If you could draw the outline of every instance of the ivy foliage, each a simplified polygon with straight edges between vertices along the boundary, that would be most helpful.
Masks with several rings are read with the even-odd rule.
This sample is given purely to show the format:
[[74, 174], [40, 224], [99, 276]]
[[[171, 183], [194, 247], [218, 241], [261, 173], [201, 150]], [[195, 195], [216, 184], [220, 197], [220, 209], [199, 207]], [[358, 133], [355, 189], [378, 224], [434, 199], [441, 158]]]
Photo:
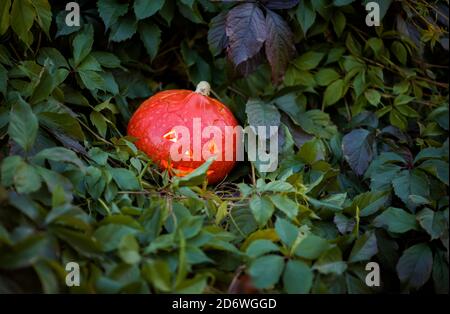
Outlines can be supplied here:
[[[225, 292], [341, 293], [416, 292], [448, 293], [449, 168], [448, 45], [448, 1], [380, 1], [381, 26], [369, 28], [365, 23], [365, 1], [347, 0], [238, 1], [174, 0], [80, 0], [81, 26], [67, 26], [65, 2], [47, 0], [1, 0], [0, 11], [0, 292], [179, 293]], [[126, 136], [126, 125], [132, 113], [143, 100], [163, 89], [190, 88], [203, 79], [210, 82], [217, 97], [229, 106], [243, 125], [275, 125], [279, 127], [279, 163], [275, 172], [260, 172], [261, 161], [240, 163], [224, 182], [214, 187], [204, 184], [209, 161], [188, 176], [174, 179], [158, 169]], [[365, 283], [367, 262], [380, 264], [381, 287], [368, 287]], [[80, 287], [65, 285], [66, 264], [76, 261], [81, 269]]]

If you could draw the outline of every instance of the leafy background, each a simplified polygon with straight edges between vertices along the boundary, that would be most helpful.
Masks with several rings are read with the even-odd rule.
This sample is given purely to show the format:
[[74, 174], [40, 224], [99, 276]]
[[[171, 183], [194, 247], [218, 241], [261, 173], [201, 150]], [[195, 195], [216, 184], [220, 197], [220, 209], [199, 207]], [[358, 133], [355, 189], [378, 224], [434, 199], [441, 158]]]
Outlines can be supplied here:
[[[448, 293], [449, 153], [448, 126], [448, 1], [381, 1], [382, 26], [369, 28], [365, 23], [365, 0], [272, 0], [250, 1], [165, 0], [81, 0], [81, 27], [67, 27], [65, 2], [44, 0], [1, 0], [0, 5], [0, 147], [1, 175], [0, 198], [0, 292], [162, 293], [166, 292], [195, 293], [225, 292], [340, 293], [415, 292]], [[279, 167], [272, 173], [259, 173], [259, 162], [241, 162], [219, 186], [206, 186], [203, 179], [208, 163], [186, 178], [172, 180], [139, 151], [125, 132], [130, 115], [144, 99], [159, 91], [174, 88], [192, 89], [201, 79], [211, 82], [215, 96], [228, 105], [242, 124], [279, 125]], [[382, 287], [368, 288], [364, 283], [367, 261], [380, 263]], [[81, 265], [81, 287], [65, 286], [65, 264], [72, 261]]]

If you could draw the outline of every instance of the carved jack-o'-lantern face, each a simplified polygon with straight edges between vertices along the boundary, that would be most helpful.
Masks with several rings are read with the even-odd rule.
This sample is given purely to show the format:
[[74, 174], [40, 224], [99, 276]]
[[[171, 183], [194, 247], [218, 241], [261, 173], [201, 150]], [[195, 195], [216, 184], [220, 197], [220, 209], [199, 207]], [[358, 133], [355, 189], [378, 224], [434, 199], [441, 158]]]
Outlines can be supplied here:
[[[171, 175], [183, 176], [188, 174], [204, 163], [208, 157], [216, 156], [216, 160], [211, 165], [207, 173], [208, 183], [216, 183], [223, 179], [235, 165], [235, 161], [225, 157], [225, 147], [230, 148], [225, 144], [226, 127], [235, 128], [238, 124], [231, 111], [225, 105], [214, 99], [209, 97], [209, 83], [201, 82], [197, 87], [197, 91], [181, 90], [171, 90], [160, 92], [143, 102], [133, 115], [128, 126], [128, 135], [137, 138], [136, 146], [146, 154], [163, 169], [168, 169]], [[233, 145], [233, 153], [233, 157], [235, 153]]]

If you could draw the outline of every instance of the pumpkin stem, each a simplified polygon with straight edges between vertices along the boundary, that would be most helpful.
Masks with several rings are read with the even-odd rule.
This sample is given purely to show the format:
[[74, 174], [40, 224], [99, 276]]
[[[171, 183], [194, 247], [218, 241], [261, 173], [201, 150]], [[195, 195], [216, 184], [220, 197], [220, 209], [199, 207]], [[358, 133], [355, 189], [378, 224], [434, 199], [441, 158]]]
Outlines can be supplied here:
[[200, 94], [204, 96], [209, 96], [209, 95], [211, 91], [211, 87], [209, 83], [205, 81], [200, 81], [202, 82], [199, 82], [196, 88], [195, 92]]

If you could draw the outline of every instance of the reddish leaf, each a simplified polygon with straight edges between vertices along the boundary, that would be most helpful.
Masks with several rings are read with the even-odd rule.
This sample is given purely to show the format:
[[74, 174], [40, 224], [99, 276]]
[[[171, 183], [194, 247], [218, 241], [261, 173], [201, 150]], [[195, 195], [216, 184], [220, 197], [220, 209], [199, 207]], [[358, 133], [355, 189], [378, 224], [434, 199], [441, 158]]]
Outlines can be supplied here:
[[261, 49], [266, 38], [266, 26], [264, 16], [262, 10], [254, 3], [245, 3], [237, 6], [230, 10], [227, 16], [226, 23], [226, 33], [229, 40], [228, 51], [228, 55], [231, 61], [237, 66], [255, 56]]
[[289, 27], [282, 17], [270, 10], [267, 10], [266, 18], [267, 36], [265, 47], [266, 55], [271, 66], [272, 70], [272, 80], [275, 84], [279, 83], [282, 79], [289, 61], [295, 52], [295, 48], [293, 44], [293, 35]]
[[371, 143], [370, 138], [370, 132], [364, 129], [356, 129], [345, 135], [343, 138], [342, 146], [345, 157], [353, 171], [358, 175], [362, 175], [365, 171], [373, 158], [373, 152]]
[[270, 9], [289, 9], [295, 6], [299, 3], [299, 0], [266, 0], [262, 2], [264, 2], [266, 7]]
[[264, 55], [263, 50], [262, 50], [257, 53], [257, 54], [246, 61], [236, 66], [236, 70], [240, 73], [245, 76], [249, 75], [252, 72], [259, 66], [264, 59]]

